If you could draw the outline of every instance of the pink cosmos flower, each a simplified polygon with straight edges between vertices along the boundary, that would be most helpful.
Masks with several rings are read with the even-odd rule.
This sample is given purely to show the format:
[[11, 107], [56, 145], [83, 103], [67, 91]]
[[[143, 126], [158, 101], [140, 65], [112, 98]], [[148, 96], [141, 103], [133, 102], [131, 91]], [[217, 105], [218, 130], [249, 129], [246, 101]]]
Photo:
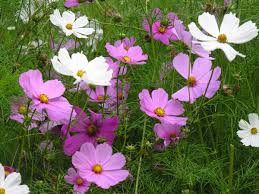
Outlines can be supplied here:
[[77, 194], [84, 194], [89, 190], [90, 184], [88, 181], [79, 176], [78, 172], [73, 168], [69, 168], [68, 171], [67, 175], [64, 177], [65, 181], [69, 184], [74, 185], [74, 193]]
[[177, 72], [181, 74], [187, 81], [188, 85], [176, 92], [172, 95], [172, 98], [192, 103], [198, 98], [203, 95], [208, 98], [212, 98], [219, 88], [220, 86], [220, 81], [218, 80], [220, 76], [221, 72], [221, 71], [220, 67], [217, 67], [213, 70], [211, 70], [212, 63], [210, 60], [203, 58], [197, 58], [194, 63], [193, 65], [194, 66], [189, 68], [190, 64], [189, 63], [189, 59], [188, 55], [181, 53], [175, 57], [173, 61], [173, 65]]
[[52, 121], [48, 120], [42, 123], [41, 124], [39, 127], [39, 131], [43, 134], [44, 134], [49, 131], [53, 129], [58, 126], [63, 125], [63, 123], [59, 121]]
[[210, 57], [211, 52], [205, 51], [199, 43], [195, 43], [193, 42], [193, 38], [190, 32], [187, 32], [185, 27], [180, 20], [175, 20], [174, 25], [175, 26], [175, 30], [178, 40], [182, 41], [188, 48], [189, 49], [190, 49], [192, 53], [197, 55], [203, 58], [209, 59], [211, 60], [214, 59]]
[[68, 8], [76, 7], [80, 5], [79, 0], [66, 0], [64, 4], [65, 7]]
[[[25, 93], [32, 101], [32, 107], [39, 112], [45, 110], [50, 120], [55, 121], [59, 121], [63, 123], [67, 123], [69, 121], [72, 110], [72, 106], [67, 100], [67, 99], [62, 96], [65, 90], [65, 88], [61, 82], [57, 80], [50, 80], [43, 83], [42, 73], [38, 70], [30, 70], [21, 74], [19, 79], [19, 83]], [[71, 115], [74, 117], [74, 113]]]
[[125, 166], [126, 161], [123, 154], [119, 153], [112, 154], [112, 147], [106, 143], [97, 145], [96, 147], [90, 143], [86, 143], [82, 145], [79, 151], [74, 154], [72, 158], [72, 162], [75, 167], [78, 171], [80, 176], [85, 179], [90, 183], [94, 183], [98, 186], [104, 189], [108, 189], [112, 186], [116, 185], [121, 182], [125, 180], [129, 175], [128, 170], [121, 169]]
[[[103, 118], [103, 115], [101, 114], [96, 113], [90, 110], [89, 109], [90, 114], [90, 118], [79, 108], [74, 109], [76, 110], [78, 117], [74, 120], [75, 124], [73, 124], [69, 130], [69, 132], [75, 134], [70, 136], [69, 136], [65, 139], [64, 146], [64, 151], [66, 155], [70, 156], [80, 149], [81, 145], [87, 142], [95, 144], [100, 143], [106, 142], [111, 145], [112, 145], [113, 141], [115, 137], [115, 131], [117, 130], [119, 123], [119, 119], [117, 116], [109, 118]], [[67, 126], [65, 124], [62, 128], [63, 134], [65, 134], [67, 130]]]
[[127, 72], [127, 67], [124, 66], [120, 68], [120, 64], [119, 61], [114, 62], [112, 59], [113, 58], [108, 57], [107, 56], [106, 61], [109, 65], [109, 68], [113, 70], [113, 73], [112, 78], [117, 78], [118, 75], [125, 75]]
[[[11, 112], [10, 119], [14, 120], [20, 123], [23, 123], [28, 129], [29, 130], [38, 126], [37, 121], [41, 121], [45, 120], [45, 115], [42, 111], [42, 113], [37, 112], [30, 104], [29, 99], [25, 97], [20, 97], [18, 98], [13, 100], [11, 106]], [[28, 125], [30, 126], [27, 126]]]
[[145, 19], [144, 18], [143, 25], [144, 30], [148, 32], [150, 36], [152, 36], [154, 39], [159, 41], [166, 45], [168, 45], [170, 44], [170, 40], [177, 40], [177, 37], [174, 31], [174, 20], [178, 19], [178, 17], [173, 13], [172, 12], [167, 15], [167, 17], [164, 17], [160, 9], [159, 8], [155, 8], [157, 9], [154, 9], [152, 14], [153, 18]]
[[173, 99], [169, 100], [168, 99], [168, 95], [164, 89], [160, 88], [156, 90], [153, 90], [151, 96], [150, 95], [148, 90], [146, 89], [142, 90], [142, 91], [139, 95], [141, 110], [149, 116], [157, 119], [164, 123], [175, 124], [181, 125], [181, 126], [186, 124], [187, 118], [185, 117], [177, 117], [180, 115], [184, 113], [184, 109], [182, 105], [179, 101]]
[[129, 38], [127, 37], [121, 40], [117, 40], [114, 44], [115, 47], [119, 47], [122, 43], [124, 45], [124, 49], [127, 50], [135, 45], [136, 41], [137, 40], [133, 37], [131, 37]]
[[135, 65], [138, 64], [145, 64], [147, 59], [148, 59], [148, 55], [147, 54], [143, 54], [143, 52], [140, 46], [135, 46], [131, 47], [127, 50], [125, 50], [125, 47], [123, 43], [122, 43], [118, 46], [114, 46], [109, 43], [107, 43], [105, 47], [110, 56], [124, 63], [129, 64]]
[[228, 6], [231, 5], [232, 1], [233, 0], [224, 0], [224, 6]]
[[80, 46], [79, 42], [74, 41], [76, 40], [70, 39], [65, 43], [60, 45], [55, 43], [52, 36], [50, 38], [50, 48], [54, 50], [57, 50], [62, 48], [66, 48], [68, 50], [74, 49], [79, 47]]
[[166, 147], [171, 144], [174, 146], [177, 144], [182, 136], [182, 133], [179, 125], [163, 124], [155, 124], [154, 129], [154, 131], [158, 137], [164, 140], [164, 146]]

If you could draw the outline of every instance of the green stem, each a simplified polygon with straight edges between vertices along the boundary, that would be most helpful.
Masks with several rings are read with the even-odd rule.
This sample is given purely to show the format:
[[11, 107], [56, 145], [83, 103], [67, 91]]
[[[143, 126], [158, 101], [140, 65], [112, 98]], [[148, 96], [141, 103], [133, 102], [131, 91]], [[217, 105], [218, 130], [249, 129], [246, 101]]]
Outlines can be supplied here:
[[230, 192], [231, 190], [231, 194], [233, 192], [232, 188], [233, 178], [234, 162], [234, 145], [232, 144], [230, 144], [230, 148], [229, 159], [229, 181], [228, 181]]
[[[137, 174], [135, 189], [135, 192], [133, 193], [138, 194], [138, 188], [140, 175], [141, 167], [142, 159], [142, 155], [141, 153], [139, 160]], [[146, 127], [146, 124], [147, 120], [145, 116], [144, 121], [144, 126], [142, 136], [141, 146], [140, 151], [144, 150], [143, 149], [145, 136]]]

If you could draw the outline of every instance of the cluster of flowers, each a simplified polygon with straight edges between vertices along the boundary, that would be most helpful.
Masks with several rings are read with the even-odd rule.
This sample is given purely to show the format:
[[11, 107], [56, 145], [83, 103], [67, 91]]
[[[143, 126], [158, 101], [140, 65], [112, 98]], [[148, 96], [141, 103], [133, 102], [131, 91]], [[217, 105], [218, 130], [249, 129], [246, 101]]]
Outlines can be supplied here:
[[[13, 102], [11, 119], [18, 121], [27, 129], [39, 128], [42, 133], [46, 133], [55, 126], [59, 125], [63, 143], [64, 153], [72, 158], [73, 167], [68, 170], [68, 174], [65, 178], [66, 182], [74, 186], [74, 193], [85, 193], [93, 183], [105, 190], [125, 180], [130, 174], [128, 170], [123, 169], [126, 163], [125, 156], [120, 153], [112, 154], [112, 146], [119, 124], [119, 116], [121, 111], [128, 110], [125, 104], [131, 84], [122, 78], [127, 72], [127, 66], [145, 64], [148, 59], [148, 55], [143, 53], [142, 48], [136, 45], [135, 37], [120, 39], [113, 44], [107, 43], [105, 47], [110, 57], [99, 56], [89, 62], [84, 52], [76, 52], [70, 55], [69, 50], [81, 47], [79, 43], [72, 39], [64, 44], [55, 44], [51, 38], [51, 46], [58, 54], [51, 59], [53, 69], [61, 76], [68, 76], [73, 78], [75, 87], [70, 92], [84, 91], [89, 98], [83, 108], [74, 106], [64, 97], [65, 87], [61, 81], [57, 79], [49, 80], [44, 82], [42, 73], [38, 70], [30, 70], [20, 75], [19, 83], [26, 95]], [[184, 135], [180, 127], [187, 124], [188, 117], [181, 116], [185, 111], [182, 102], [194, 103], [200, 97], [212, 98], [219, 89], [221, 71], [220, 67], [212, 68], [212, 61], [211, 52], [218, 48], [223, 50], [231, 62], [237, 55], [244, 56], [232, 48], [229, 43], [241, 44], [250, 40], [257, 36], [258, 31], [254, 23], [250, 21], [240, 26], [238, 17], [231, 13], [225, 15], [219, 31], [215, 16], [207, 13], [200, 15], [198, 20], [200, 25], [206, 32], [200, 31], [194, 23], [189, 24], [189, 33], [181, 21], [174, 12], [164, 16], [158, 8], [152, 11], [152, 17], [144, 19], [143, 26], [151, 38], [167, 45], [174, 41], [183, 43], [190, 54], [180, 53], [173, 58], [172, 67], [186, 80], [186, 86], [172, 94], [170, 100], [167, 92], [162, 88], [155, 89], [151, 93], [145, 88], [139, 93], [140, 109], [149, 116], [157, 119], [161, 122], [154, 125], [154, 131], [158, 139], [163, 139], [163, 148], [171, 145], [175, 146]], [[91, 26], [86, 16], [77, 15], [70, 11], [66, 11], [60, 14], [59, 10], [55, 10], [50, 16], [50, 20], [66, 37], [75, 36], [77, 40], [87, 39], [95, 33], [96, 29]], [[242, 140], [243, 144], [259, 147], [258, 141], [259, 135], [259, 122], [258, 115], [252, 113], [249, 117], [250, 124], [242, 120], [239, 125], [245, 131], [237, 131]], [[100, 110], [94, 111], [89, 109], [84, 113], [88, 102], [96, 103]], [[79, 6], [79, 1], [66, 1], [67, 7]], [[191, 53], [198, 56], [192, 64], [191, 59]], [[0, 191], [7, 188], [0, 181]], [[19, 192], [25, 194], [28, 190]]]

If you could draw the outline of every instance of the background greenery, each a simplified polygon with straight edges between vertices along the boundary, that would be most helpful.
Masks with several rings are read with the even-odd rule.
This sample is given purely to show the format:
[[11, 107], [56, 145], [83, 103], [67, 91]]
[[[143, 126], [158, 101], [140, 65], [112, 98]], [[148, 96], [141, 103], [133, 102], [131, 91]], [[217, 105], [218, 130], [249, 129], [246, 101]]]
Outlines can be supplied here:
[[[127, 155], [127, 167], [133, 176], [123, 183], [107, 191], [102, 191], [94, 187], [88, 193], [102, 193], [133, 193], [140, 154], [143, 158], [139, 186], [139, 193], [157, 194], [202, 193], [241, 193], [245, 194], [259, 193], [259, 148], [244, 147], [237, 136], [238, 122], [241, 118], [247, 119], [247, 114], [253, 112], [259, 112], [259, 53], [259, 39], [257, 38], [246, 44], [234, 46], [238, 50], [248, 56], [244, 58], [237, 57], [232, 63], [228, 62], [221, 51], [217, 51], [212, 54], [216, 59], [213, 63], [214, 67], [218, 65], [222, 68], [222, 83], [220, 91], [211, 100], [200, 99], [193, 105], [185, 104], [186, 114], [189, 118], [189, 122], [185, 129], [189, 134], [175, 149], [169, 148], [163, 152], [156, 152], [149, 145], [155, 140], [152, 128], [156, 121], [149, 118], [147, 122], [147, 131], [144, 149], [140, 150], [140, 145], [143, 127], [144, 115], [139, 111], [138, 94], [143, 88], [154, 89], [162, 86], [170, 94], [182, 87], [185, 83], [175, 71], [168, 72], [164, 81], [159, 80], [161, 67], [172, 60], [172, 52], [176, 47], [175, 43], [168, 48], [158, 42], [154, 42], [154, 50], [150, 41], [145, 40], [145, 33], [142, 28], [142, 21], [146, 12], [150, 13], [152, 9], [158, 7], [166, 13], [170, 11], [175, 12], [186, 25], [193, 21], [197, 21], [197, 16], [205, 10], [213, 12], [221, 20], [224, 13], [223, 0], [151, 0], [147, 3], [143, 0], [108, 0], [85, 5], [71, 10], [74, 12], [79, 11], [91, 18], [95, 18], [101, 22], [104, 32], [104, 39], [99, 43], [97, 52], [92, 52], [84, 46], [82, 50], [91, 58], [100, 55], [107, 56], [104, 46], [106, 42], [113, 42], [121, 38], [123, 34], [136, 37], [138, 43], [149, 56], [147, 65], [132, 67], [127, 78], [131, 84], [130, 94], [127, 103], [130, 112], [122, 119], [114, 149]], [[51, 24], [48, 19], [54, 7], [44, 7], [44, 17], [34, 17], [27, 25], [21, 22], [14, 16], [20, 7], [20, 2], [16, 0], [1, 0], [0, 5], [0, 162], [5, 165], [14, 165], [22, 174], [24, 182], [29, 185], [33, 194], [55, 194], [72, 193], [71, 186], [66, 184], [63, 178], [71, 164], [71, 159], [63, 154], [60, 138], [56, 134], [41, 135], [35, 130], [27, 132], [16, 122], [9, 120], [11, 99], [23, 94], [17, 82], [19, 74], [31, 68], [39, 68], [43, 71], [49, 68], [42, 58], [43, 54], [50, 58], [55, 54], [50, 49], [48, 44], [50, 32], [54, 33], [56, 40], [61, 39], [57, 34], [57, 30]], [[227, 11], [235, 12], [240, 17], [241, 23], [251, 20], [259, 25], [259, 0], [233, 0], [233, 4]], [[39, 38], [45, 41], [43, 48], [30, 50], [29, 54], [18, 56], [22, 45], [26, 45], [31, 41]], [[54, 141], [54, 151], [40, 152], [38, 148], [39, 143], [47, 138]], [[225, 83], [229, 85], [235, 90], [231, 96], [224, 94], [222, 87]], [[126, 145], [134, 145], [136, 149], [130, 152], [123, 144], [125, 136], [127, 138]], [[234, 165], [232, 170], [230, 163], [231, 147], [234, 151]], [[61, 10], [65, 10], [63, 6], [63, 0], [56, 5]], [[16, 31], [8, 31], [7, 26], [16, 26]], [[21, 149], [21, 141], [27, 142], [26, 149]], [[71, 94], [67, 93], [70, 102], [76, 103]], [[83, 92], [80, 97], [85, 98]]]

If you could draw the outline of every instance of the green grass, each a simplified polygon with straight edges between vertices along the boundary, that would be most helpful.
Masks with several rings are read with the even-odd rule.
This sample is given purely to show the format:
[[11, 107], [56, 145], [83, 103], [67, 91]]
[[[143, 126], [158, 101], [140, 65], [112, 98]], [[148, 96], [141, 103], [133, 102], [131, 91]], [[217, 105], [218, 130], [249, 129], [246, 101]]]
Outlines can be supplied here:
[[[197, 20], [198, 15], [203, 12], [202, 7], [210, 0], [150, 0], [146, 7], [146, 0], [109, 0], [73, 9], [74, 12], [79, 11], [91, 18], [95, 18], [101, 22], [104, 32], [104, 39], [99, 43], [97, 52], [90, 52], [86, 47], [82, 49], [90, 59], [100, 55], [107, 56], [104, 46], [106, 42], [113, 42], [121, 38], [121, 34], [136, 37], [137, 42], [150, 57], [146, 65], [133, 67], [127, 76], [131, 84], [130, 94], [127, 103], [129, 110], [127, 117], [122, 119], [113, 150], [120, 151], [125, 137], [127, 138], [127, 145], [134, 145], [137, 150], [130, 152], [126, 149], [122, 150], [127, 159], [127, 166], [133, 177], [109, 190], [103, 191], [93, 186], [89, 193], [97, 194], [102, 192], [114, 194], [125, 193], [129, 194], [134, 193], [139, 157], [143, 157], [140, 175], [139, 194], [172, 194], [187, 193], [200, 194], [239, 193], [244, 194], [259, 193], [259, 148], [244, 147], [237, 136], [238, 122], [241, 118], [247, 119], [247, 114], [253, 112], [259, 113], [259, 53], [259, 37], [243, 45], [235, 45], [236, 49], [247, 55], [245, 59], [238, 57], [230, 64], [220, 50], [212, 54], [216, 59], [212, 64], [222, 68], [221, 88], [211, 100], [200, 99], [192, 105], [185, 103], [186, 115], [190, 118], [185, 130], [189, 132], [187, 138], [182, 140], [176, 149], [169, 148], [163, 152], [156, 152], [148, 145], [154, 141], [153, 125], [157, 122], [149, 117], [147, 121], [147, 130], [144, 142], [144, 148], [140, 150], [144, 118], [143, 113], [139, 110], [138, 93], [144, 88], [151, 89], [162, 87], [170, 94], [186, 84], [175, 71], [169, 72], [165, 81], [159, 81], [160, 71], [163, 64], [171, 61], [170, 49], [158, 42], [154, 42], [154, 47], [144, 39], [146, 34], [142, 29], [142, 21], [145, 16], [145, 10], [149, 11], [156, 7], [166, 12], [172, 11], [176, 13], [185, 25]], [[39, 58], [40, 53], [46, 53], [50, 59], [54, 54], [50, 49], [48, 44], [50, 32], [57, 33], [57, 29], [52, 26], [48, 20], [48, 15], [52, 12], [52, 8], [44, 8], [46, 15], [36, 22], [32, 20], [29, 24], [25, 25], [15, 18], [15, 13], [20, 7], [18, 0], [1, 0], [0, 7], [0, 163], [6, 165], [14, 165], [22, 173], [23, 181], [28, 184], [33, 194], [54, 194], [72, 193], [72, 187], [64, 182], [63, 178], [71, 164], [71, 159], [63, 154], [62, 143], [57, 135], [49, 134], [45, 136], [41, 135], [35, 130], [28, 132], [23, 130], [22, 126], [13, 121], [9, 120], [11, 98], [22, 95], [18, 82], [19, 74], [32, 68], [38, 68], [44, 72], [49, 66], [44, 66]], [[234, 4], [229, 11], [237, 13], [240, 17], [242, 23], [250, 19], [259, 26], [259, 0], [233, 0]], [[37, 38], [43, 39], [47, 43], [40, 49], [32, 50], [28, 55], [22, 55], [17, 59], [21, 44], [25, 44]], [[54, 141], [54, 151], [41, 153], [38, 148], [39, 143], [47, 138]], [[240, 87], [239, 91], [232, 96], [225, 96], [222, 89], [223, 84]], [[230, 146], [234, 145], [233, 172], [233, 181], [229, 182], [230, 156]], [[113, 17], [104, 14], [111, 9], [121, 15], [122, 20], [117, 23]], [[223, 0], [214, 0], [214, 4], [222, 8]], [[66, 93], [71, 103], [76, 102], [72, 94]], [[7, 31], [6, 27], [16, 25], [16, 31]], [[21, 150], [21, 141], [31, 143], [26, 145], [26, 149]], [[59, 10], [64, 10], [62, 0], [58, 4]], [[217, 12], [220, 19], [222, 18], [222, 12]], [[84, 94], [80, 94], [81, 99], [85, 98]], [[25, 32], [30, 34], [21, 37]]]

